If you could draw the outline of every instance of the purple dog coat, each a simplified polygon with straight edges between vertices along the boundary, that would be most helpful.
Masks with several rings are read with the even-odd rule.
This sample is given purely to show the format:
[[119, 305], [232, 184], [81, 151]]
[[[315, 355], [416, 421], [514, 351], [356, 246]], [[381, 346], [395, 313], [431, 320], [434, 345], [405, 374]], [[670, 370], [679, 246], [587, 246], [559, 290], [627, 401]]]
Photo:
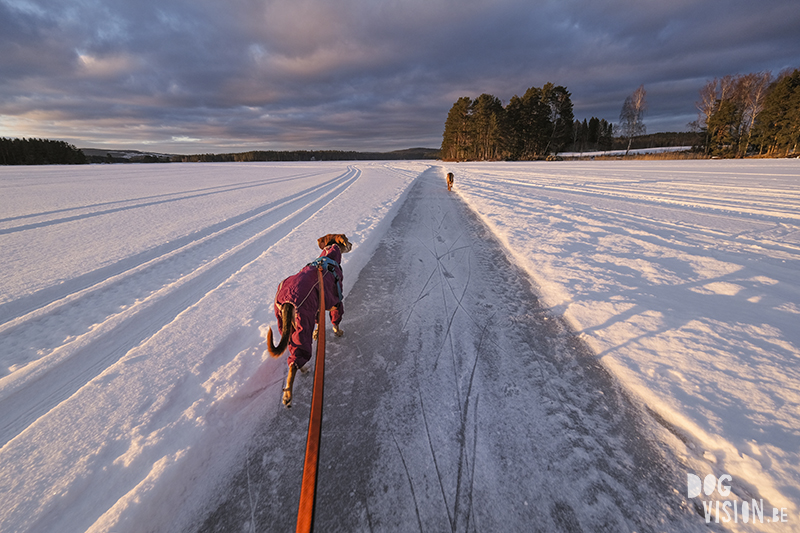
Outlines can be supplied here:
[[[313, 332], [317, 321], [319, 309], [319, 295], [317, 267], [310, 263], [297, 273], [283, 280], [279, 285], [276, 295], [274, 308], [279, 330], [282, 328], [280, 312], [281, 304], [290, 303], [295, 306], [294, 330], [288, 342], [289, 355], [287, 364], [295, 363], [300, 369], [309, 361], [312, 355]], [[342, 320], [344, 309], [336, 279], [333, 273], [323, 267], [323, 280], [326, 310], [330, 311], [330, 318], [333, 324], [338, 325]], [[340, 284], [344, 278], [340, 266], [342, 254], [338, 244], [332, 244], [321, 251], [320, 258], [326, 257], [336, 262], [336, 266], [332, 266]]]

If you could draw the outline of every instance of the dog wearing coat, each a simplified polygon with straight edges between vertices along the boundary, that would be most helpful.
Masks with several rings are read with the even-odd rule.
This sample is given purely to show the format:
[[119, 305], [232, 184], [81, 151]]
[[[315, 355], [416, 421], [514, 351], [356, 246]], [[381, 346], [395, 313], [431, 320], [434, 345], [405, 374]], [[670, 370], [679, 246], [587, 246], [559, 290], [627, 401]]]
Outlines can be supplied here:
[[338, 338], [344, 334], [339, 325], [343, 317], [344, 309], [341, 292], [343, 277], [341, 266], [341, 255], [352, 250], [352, 245], [344, 234], [328, 234], [318, 239], [318, 246], [322, 251], [317, 260], [307, 265], [297, 273], [285, 279], [280, 283], [276, 294], [274, 308], [282, 340], [276, 346], [273, 341], [272, 329], [269, 328], [267, 337], [268, 351], [272, 357], [279, 357], [289, 348], [287, 381], [283, 391], [282, 402], [287, 407], [291, 407], [293, 382], [297, 371], [302, 369], [312, 356], [312, 347], [319, 310], [318, 264], [322, 264], [326, 311], [329, 311], [334, 333]]

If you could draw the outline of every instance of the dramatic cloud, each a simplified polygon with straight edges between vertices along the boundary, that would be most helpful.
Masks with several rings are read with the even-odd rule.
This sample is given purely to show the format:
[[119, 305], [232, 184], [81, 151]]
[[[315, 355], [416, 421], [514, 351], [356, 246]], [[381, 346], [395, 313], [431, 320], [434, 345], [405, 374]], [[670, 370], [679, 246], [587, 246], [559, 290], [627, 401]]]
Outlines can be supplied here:
[[624, 98], [643, 83], [648, 91], [649, 112], [644, 119], [649, 131], [681, 131], [696, 117], [695, 102], [699, 88], [714, 76], [800, 67], [800, 13], [794, 0], [743, 1], [541, 0], [137, 0], [0, 0], [0, 136], [59, 138], [81, 146], [135, 147], [177, 153], [316, 148], [378, 150], [439, 145], [448, 109], [458, 97], [491, 93], [504, 100], [547, 82], [565, 85], [571, 92], [577, 118], [600, 117], [616, 123]]

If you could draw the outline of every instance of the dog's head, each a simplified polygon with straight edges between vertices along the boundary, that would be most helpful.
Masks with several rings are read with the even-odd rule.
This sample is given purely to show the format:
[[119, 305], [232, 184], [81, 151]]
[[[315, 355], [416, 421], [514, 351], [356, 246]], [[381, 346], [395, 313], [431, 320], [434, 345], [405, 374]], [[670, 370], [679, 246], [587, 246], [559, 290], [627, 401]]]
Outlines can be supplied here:
[[345, 234], [328, 234], [318, 239], [318, 244], [321, 250], [332, 244], [338, 244], [343, 254], [351, 251], [352, 247], [352, 243], [350, 243]]

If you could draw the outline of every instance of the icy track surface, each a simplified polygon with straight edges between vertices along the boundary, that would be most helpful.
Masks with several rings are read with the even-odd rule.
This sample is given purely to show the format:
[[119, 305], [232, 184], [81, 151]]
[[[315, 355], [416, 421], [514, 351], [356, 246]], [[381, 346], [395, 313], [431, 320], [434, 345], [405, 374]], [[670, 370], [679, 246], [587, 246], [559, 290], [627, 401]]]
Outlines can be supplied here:
[[[762, 531], [794, 531], [800, 524], [800, 348], [800, 166], [797, 161], [471, 164], [371, 163], [213, 164], [0, 168], [0, 531], [182, 531], [190, 524], [209, 531], [233, 523], [248, 531], [269, 516], [293, 515], [312, 378], [298, 378], [296, 407], [287, 412], [278, 402], [286, 363], [265, 356], [266, 326], [274, 324], [271, 303], [277, 283], [315, 257], [317, 236], [345, 231], [356, 246], [344, 259], [347, 336], [331, 341], [324, 426], [320, 494], [331, 503], [320, 518], [333, 529], [364, 528], [485, 530], [535, 519], [544, 530], [591, 530], [601, 527], [682, 531], [706, 525], [700, 498], [686, 499], [685, 473], [733, 475], [733, 499], [763, 498], [768, 518], [773, 507], [787, 509], [789, 523], [757, 525]], [[437, 187], [448, 170], [457, 175], [454, 194]], [[396, 294], [382, 280], [386, 274], [406, 288]], [[749, 531], [753, 525], [730, 522], [726, 528]], [[510, 511], [499, 519], [489, 503]]]
[[[659, 428], [639, 415], [583, 344], [567, 331], [562, 322], [540, 307], [527, 276], [505, 258], [501, 247], [458, 197], [446, 191], [441, 170], [431, 168], [416, 180], [386, 235], [346, 300], [347, 325], [345, 337], [327, 342], [325, 404], [315, 519], [315, 531], [370, 531], [473, 532], [492, 531], [699, 531], [703, 528], [695, 512], [680, 495], [682, 475], [651, 437]], [[264, 422], [236, 479], [221, 491], [224, 498], [199, 530], [203, 533], [234, 531], [291, 531], [295, 523], [313, 378], [297, 378], [292, 411]], [[277, 404], [275, 392], [266, 400]]]

